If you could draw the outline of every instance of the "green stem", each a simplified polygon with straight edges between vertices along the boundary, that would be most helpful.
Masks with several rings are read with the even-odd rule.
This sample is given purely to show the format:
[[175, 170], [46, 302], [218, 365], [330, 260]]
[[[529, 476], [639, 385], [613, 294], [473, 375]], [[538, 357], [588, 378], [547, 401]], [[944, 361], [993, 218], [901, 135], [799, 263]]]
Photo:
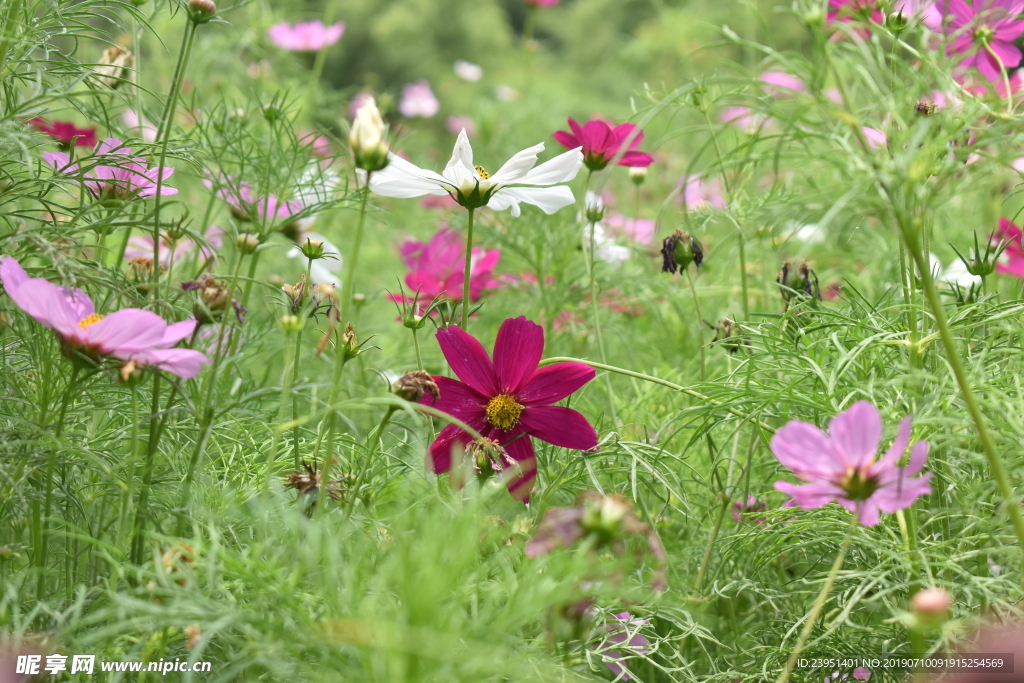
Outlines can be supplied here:
[[[354, 293], [355, 278], [363, 234], [369, 190], [369, 182], [371, 173], [367, 172], [365, 186], [362, 190], [359, 216], [350, 259], [346, 267], [346, 274], [344, 284], [344, 290], [341, 297], [341, 306], [339, 322], [342, 329], [349, 321], [348, 316]], [[336, 369], [336, 379], [340, 374], [340, 369]]]
[[[279, 444], [281, 431], [281, 427], [287, 420], [288, 397], [291, 389], [293, 367], [292, 356], [295, 347], [290, 343], [291, 339], [286, 339], [285, 346], [287, 355], [285, 359], [278, 413], [277, 423], [274, 428], [271, 443], [266, 460], [266, 485], [269, 487], [273, 472], [273, 466], [278, 457]], [[290, 331], [285, 334], [290, 337]]]
[[858, 518], [855, 512], [851, 517], [851, 522], [838, 554], [817, 598], [814, 603], [795, 646], [791, 652], [785, 668], [775, 683], [786, 683], [790, 676], [796, 663], [825, 604], [850, 547], [853, 536], [858, 524]]
[[133, 382], [131, 389], [132, 427], [126, 484], [126, 489], [123, 496], [121, 511], [119, 517], [117, 542], [119, 546], [127, 532], [125, 526], [130, 514], [130, 509], [134, 494], [135, 483], [135, 474], [137, 465], [139, 434], [139, 405], [137, 388]]
[[[589, 232], [588, 266], [590, 286], [592, 314], [598, 348], [602, 363], [608, 363], [599, 317], [598, 288], [596, 280], [595, 255], [595, 246], [596, 223], [588, 222]], [[612, 424], [618, 424], [615, 406], [614, 394], [609, 375], [605, 375], [604, 382], [607, 394]]]
[[257, 265], [261, 251], [255, 251], [251, 256], [249, 269], [247, 275], [247, 279], [243, 293], [242, 304], [244, 307], [248, 308], [250, 296], [255, 279]]
[[[45, 586], [47, 554], [49, 539], [49, 524], [52, 507], [53, 485], [58, 449], [58, 444], [53, 444], [47, 463], [43, 514], [39, 522], [41, 530], [37, 559], [38, 578], [37, 589], [37, 600], [42, 602], [45, 598]], [[67, 408], [75, 392], [80, 371], [79, 367], [75, 364], [63, 397], [55, 429], [55, 436], [59, 438], [63, 432], [66, 413]]]
[[[297, 392], [292, 393], [292, 419], [295, 424], [293, 428], [293, 443], [294, 465], [297, 470], [301, 465], [299, 442], [300, 436], [300, 427], [298, 423], [299, 403], [299, 397]], [[313, 259], [309, 259], [298, 306], [298, 315], [305, 317], [304, 306], [308, 290], [311, 285], [310, 278]], [[298, 380], [301, 360], [301, 343], [303, 330], [297, 331], [294, 355], [293, 379]]]
[[[383, 417], [373, 433], [371, 434], [367, 452], [353, 485], [352, 490], [346, 505], [345, 520], [347, 521], [351, 515], [353, 509], [364, 479], [371, 463], [375, 455], [381, 439], [384, 428], [385, 429], [397, 407], [391, 405], [385, 413]], [[326, 486], [326, 482], [322, 485]]]
[[742, 296], [742, 309], [744, 320], [749, 319], [749, 307], [748, 278], [745, 248], [746, 238], [742, 231], [738, 229], [738, 240]]
[[701, 382], [706, 381], [706, 364], [704, 342], [703, 317], [693, 278], [688, 266], [685, 270], [689, 286], [695, 304], [697, 316], [697, 325], [700, 347], [700, 374]]
[[465, 262], [461, 326], [464, 331], [468, 331], [468, 326], [470, 299], [471, 265], [472, 259], [474, 217], [475, 209], [469, 207], [468, 212], [468, 225], [467, 232]]
[[705, 550], [694, 586], [694, 592], [698, 594], [701, 590], [706, 573], [715, 544], [722, 524], [731, 501], [727, 496], [723, 501], [713, 528], [711, 537]]
[[155, 456], [158, 449], [159, 423], [157, 416], [159, 409], [159, 405], [161, 382], [161, 376], [158, 372], [154, 377], [151, 410], [148, 427], [148, 441], [147, 456], [136, 514], [134, 536], [131, 551], [131, 556], [133, 563], [138, 564], [142, 562], [142, 556], [144, 545], [145, 517], [155, 464]]
[[745, 414], [717, 400], [696, 391], [657, 377], [593, 361], [571, 357], [552, 357], [540, 360], [538, 367], [561, 362], [573, 362], [585, 364], [597, 369], [601, 369], [661, 385], [688, 395], [699, 400], [724, 409], [735, 416], [756, 424], [770, 434], [774, 434], [776, 429], [750, 415]]
[[[422, 371], [425, 371], [425, 367], [422, 359], [420, 345], [418, 338], [418, 331], [416, 327], [411, 329], [413, 339], [417, 365], [417, 368]], [[433, 421], [428, 418], [427, 421], [431, 444], [435, 440], [436, 436]]]

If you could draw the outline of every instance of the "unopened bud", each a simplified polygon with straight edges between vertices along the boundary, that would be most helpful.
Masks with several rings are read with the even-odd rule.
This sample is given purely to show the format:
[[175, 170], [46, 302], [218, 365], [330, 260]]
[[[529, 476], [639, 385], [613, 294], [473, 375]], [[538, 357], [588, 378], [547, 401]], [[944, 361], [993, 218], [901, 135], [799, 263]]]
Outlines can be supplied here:
[[112, 89], [116, 89], [126, 80], [130, 80], [135, 64], [135, 59], [131, 52], [117, 46], [111, 46], [104, 50], [94, 70], [100, 83]]
[[598, 223], [604, 218], [605, 209], [602, 198], [594, 192], [587, 192], [585, 197], [584, 214], [588, 223]]
[[613, 494], [607, 494], [587, 500], [585, 504], [586, 509], [580, 521], [580, 525], [587, 531], [594, 532], [606, 539], [614, 538], [620, 535], [623, 520], [633, 514], [631, 502], [624, 497]]
[[341, 338], [339, 346], [339, 350], [343, 355], [346, 362], [353, 359], [358, 356], [360, 352], [359, 345], [356, 335], [355, 329], [353, 323], [347, 323]]
[[120, 367], [119, 372], [121, 383], [130, 386], [135, 386], [142, 380], [143, 368], [133, 360], [129, 360]]
[[648, 170], [647, 167], [631, 167], [628, 172], [629, 177], [634, 184], [640, 185], [645, 181], [648, 174]]
[[188, 6], [190, 19], [196, 24], [200, 24], [208, 22], [216, 16], [217, 8], [213, 0], [190, 0]]
[[273, 123], [280, 119], [283, 113], [283, 112], [279, 106], [272, 104], [267, 104], [262, 107], [263, 114], [266, 120]]
[[236, 242], [237, 247], [241, 253], [246, 255], [254, 253], [260, 244], [260, 240], [257, 235], [250, 233], [243, 233], [238, 235]]
[[894, 33], [901, 33], [907, 26], [907, 19], [901, 8], [898, 11], [889, 13], [885, 16], [885, 28]]
[[803, 261], [796, 266], [787, 261], [783, 265], [777, 277], [777, 282], [780, 286], [781, 295], [788, 306], [791, 299], [795, 297], [821, 300], [820, 290], [817, 277], [806, 261]]
[[278, 321], [279, 327], [286, 332], [296, 332], [302, 329], [303, 321], [295, 315], [288, 314], [280, 317]]
[[310, 260], [315, 260], [325, 258], [326, 254], [325, 247], [322, 241], [307, 237], [305, 241], [299, 249], [303, 256]]
[[428, 393], [433, 397], [435, 402], [440, 399], [440, 393], [437, 385], [433, 377], [424, 371], [418, 370], [405, 373], [391, 386], [394, 394], [410, 402], [417, 402]]
[[386, 167], [389, 161], [389, 146], [385, 138], [386, 134], [386, 128], [375, 101], [372, 97], [367, 97], [358, 110], [350, 131], [349, 141], [352, 149], [356, 167], [371, 172], [380, 170]]
[[911, 599], [911, 611], [918, 619], [927, 624], [933, 625], [944, 622], [951, 608], [951, 598], [945, 590], [940, 588], [932, 588], [919, 591]]
[[692, 263], [699, 267], [702, 263], [704, 255], [704, 249], [698, 240], [685, 231], [677, 230], [664, 240], [661, 252], [663, 256], [663, 263], [662, 272], [674, 273], [678, 270], [685, 270]]

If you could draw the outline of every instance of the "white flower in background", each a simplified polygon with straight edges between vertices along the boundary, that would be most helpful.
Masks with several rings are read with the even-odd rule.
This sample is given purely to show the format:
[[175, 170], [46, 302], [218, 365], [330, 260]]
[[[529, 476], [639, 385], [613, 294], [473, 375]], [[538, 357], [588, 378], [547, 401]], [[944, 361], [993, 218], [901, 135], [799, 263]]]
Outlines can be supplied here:
[[587, 223], [584, 229], [584, 239], [587, 243], [587, 247], [589, 250], [590, 231], [593, 226], [594, 256], [598, 259], [616, 266], [626, 261], [632, 256], [631, 248], [619, 244], [608, 236], [604, 226], [599, 223]]
[[[309, 240], [322, 244], [326, 258], [313, 260], [310, 276], [313, 282], [339, 284], [343, 264], [340, 250], [323, 235], [312, 230], [316, 218], [315, 214], [299, 219], [289, 226], [291, 234], [296, 245], [287, 252], [287, 257], [301, 260], [305, 266], [307, 260], [299, 248]], [[337, 171], [330, 168], [324, 169], [315, 161], [307, 165], [306, 169], [295, 185], [294, 198], [301, 202], [303, 207], [310, 207], [331, 201], [340, 182], [340, 177]]]
[[483, 68], [480, 66], [467, 61], [459, 59], [454, 64], [454, 71], [457, 76], [462, 79], [471, 82], [478, 82], [483, 76]]
[[816, 224], [810, 224], [808, 225], [802, 225], [796, 228], [793, 233], [794, 238], [807, 244], [818, 244], [826, 241], [826, 232]]
[[323, 235], [312, 231], [303, 231], [299, 238], [301, 242], [292, 247], [287, 253], [287, 257], [300, 260], [305, 267], [308, 258], [302, 253], [300, 246], [305, 245], [307, 240], [319, 244], [323, 247], [324, 257], [313, 261], [310, 270], [310, 280], [314, 283], [321, 284], [325, 283], [332, 284], [336, 287], [340, 286], [343, 263], [340, 250]]
[[[370, 189], [378, 195], [397, 198], [412, 198], [427, 195], [441, 196], [447, 194], [468, 210], [486, 206], [494, 210], [511, 209], [512, 216], [521, 215], [520, 202], [535, 205], [549, 215], [576, 201], [569, 187], [559, 184], [570, 181], [576, 176], [583, 162], [581, 147], [564, 153], [536, 167], [538, 155], [545, 149], [543, 142], [516, 154], [495, 173], [490, 175], [482, 166], [474, 166], [473, 151], [464, 129], [459, 135], [450, 160], [441, 174], [420, 168], [391, 153], [388, 166], [384, 170], [371, 174], [369, 183]], [[365, 183], [365, 173], [360, 172], [360, 177]]]
[[513, 87], [506, 85], [498, 85], [495, 89], [495, 95], [498, 100], [508, 102], [516, 100], [519, 95], [518, 91]]
[[979, 276], [973, 275], [968, 271], [966, 265], [958, 257], [942, 273], [939, 279], [950, 284], [956, 284], [965, 289], [969, 288], [973, 285], [980, 285], [983, 279]]

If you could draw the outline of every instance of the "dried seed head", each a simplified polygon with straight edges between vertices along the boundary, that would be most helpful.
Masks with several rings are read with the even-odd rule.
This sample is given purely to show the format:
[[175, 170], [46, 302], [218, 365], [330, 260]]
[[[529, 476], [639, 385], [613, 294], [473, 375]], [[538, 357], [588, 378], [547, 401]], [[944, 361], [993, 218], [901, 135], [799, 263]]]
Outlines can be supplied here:
[[194, 623], [184, 628], [184, 633], [186, 637], [185, 647], [190, 650], [194, 648], [198, 643], [202, 636], [202, 632], [199, 624]]
[[[182, 283], [182, 289], [186, 291], [199, 291], [199, 298], [193, 308], [193, 314], [200, 324], [209, 324], [219, 320], [231, 301], [231, 290], [226, 281], [217, 279], [209, 274], [204, 274], [195, 280]], [[245, 313], [239, 313], [239, 318], [241, 323], [241, 317]], [[238, 310], [236, 305], [236, 314]]]
[[496, 439], [483, 438], [470, 441], [465, 448], [466, 456], [480, 475], [487, 476], [496, 472], [500, 472], [510, 467], [516, 467], [517, 463], [506, 451]]
[[294, 285], [284, 284], [281, 288], [288, 300], [289, 310], [293, 313], [297, 313], [301, 306], [305, 298], [306, 290], [306, 284], [305, 275], [300, 275], [300, 281]]
[[661, 252], [663, 256], [663, 263], [662, 272], [674, 273], [678, 270], [684, 270], [692, 263], [699, 267], [702, 263], [704, 255], [703, 247], [698, 240], [685, 231], [676, 230], [673, 234], [664, 239]]
[[392, 385], [393, 393], [410, 402], [417, 402], [426, 394], [433, 396], [435, 403], [440, 397], [439, 389], [433, 377], [424, 371], [418, 370], [405, 373]]

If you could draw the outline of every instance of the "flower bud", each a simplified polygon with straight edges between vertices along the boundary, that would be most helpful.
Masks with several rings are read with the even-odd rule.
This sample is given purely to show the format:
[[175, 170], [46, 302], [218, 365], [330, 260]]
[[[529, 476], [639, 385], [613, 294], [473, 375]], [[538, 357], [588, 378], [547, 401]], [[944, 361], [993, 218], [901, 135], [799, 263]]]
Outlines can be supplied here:
[[822, 300], [817, 277], [806, 261], [803, 261], [796, 266], [787, 261], [783, 265], [776, 280], [780, 287], [781, 294], [784, 301], [788, 306], [793, 298]]
[[140, 256], [128, 260], [129, 271], [128, 274], [130, 279], [139, 282], [144, 282], [149, 280], [153, 269], [153, 259], [148, 257]]
[[120, 380], [122, 384], [129, 386], [136, 386], [141, 382], [143, 375], [143, 367], [139, 365], [133, 360], [130, 360], [120, 366], [119, 370]]
[[886, 13], [884, 25], [886, 29], [894, 33], [900, 33], [907, 27], [908, 21], [901, 8], [899, 11]]
[[911, 611], [923, 624], [936, 625], [945, 621], [948, 616], [951, 606], [951, 598], [945, 590], [940, 588], [932, 588], [919, 591], [911, 599]]
[[343, 333], [341, 337], [339, 350], [341, 351], [346, 362], [353, 359], [359, 355], [360, 351], [360, 345], [357, 339], [353, 323], [347, 323]]
[[284, 284], [281, 288], [288, 299], [289, 310], [293, 313], [297, 313], [301, 307], [305, 298], [306, 288], [305, 274], [300, 276], [300, 281], [294, 285]]
[[278, 321], [279, 327], [286, 332], [296, 332], [302, 329], [303, 325], [303, 321], [295, 315], [287, 314], [280, 317]]
[[273, 123], [280, 119], [282, 117], [283, 113], [282, 109], [278, 106], [274, 104], [268, 104], [263, 106], [262, 110], [264, 117], [268, 122]]
[[[200, 324], [210, 324], [220, 319], [231, 301], [231, 290], [226, 281], [215, 279], [211, 274], [204, 274], [196, 280], [182, 283], [182, 289], [186, 291], [199, 291], [199, 299], [193, 307], [193, 314]], [[241, 318], [241, 314], [236, 311]]]
[[190, 0], [188, 6], [190, 19], [196, 24], [206, 23], [215, 17], [217, 11], [217, 7], [213, 0]]
[[590, 223], [598, 223], [604, 218], [605, 208], [601, 196], [593, 192], [587, 192], [584, 201], [584, 213], [586, 220]]
[[641, 185], [645, 180], [648, 174], [648, 167], [631, 167], [628, 172], [629, 177], [632, 182], [637, 185]]
[[371, 172], [380, 170], [386, 167], [388, 163], [389, 146], [385, 139], [386, 128], [373, 97], [367, 97], [358, 110], [350, 131], [349, 141], [353, 152], [356, 167]]
[[112, 89], [117, 89], [125, 80], [130, 80], [135, 66], [135, 59], [131, 52], [117, 46], [111, 46], [104, 50], [94, 69], [98, 81], [103, 85]]
[[703, 247], [698, 240], [685, 231], [678, 230], [664, 240], [661, 252], [663, 256], [663, 263], [662, 272], [674, 273], [678, 270], [685, 270], [692, 263], [699, 267], [702, 263], [704, 255]]
[[323, 242], [312, 238], [307, 237], [304, 243], [299, 248], [300, 252], [309, 260], [316, 260], [325, 258], [326, 254], [325, 248]]
[[438, 386], [432, 377], [424, 371], [419, 370], [406, 373], [397, 379], [392, 386], [392, 393], [410, 402], [417, 402], [427, 393], [433, 396], [435, 403], [440, 397]]
[[236, 246], [242, 254], [248, 255], [254, 253], [260, 244], [260, 239], [257, 235], [250, 233], [240, 233], [236, 240]]
[[738, 336], [735, 323], [732, 319], [722, 318], [717, 324], [712, 326], [717, 331], [713, 341], [718, 343], [730, 353], [736, 353], [745, 345], [750, 346], [748, 338]]

